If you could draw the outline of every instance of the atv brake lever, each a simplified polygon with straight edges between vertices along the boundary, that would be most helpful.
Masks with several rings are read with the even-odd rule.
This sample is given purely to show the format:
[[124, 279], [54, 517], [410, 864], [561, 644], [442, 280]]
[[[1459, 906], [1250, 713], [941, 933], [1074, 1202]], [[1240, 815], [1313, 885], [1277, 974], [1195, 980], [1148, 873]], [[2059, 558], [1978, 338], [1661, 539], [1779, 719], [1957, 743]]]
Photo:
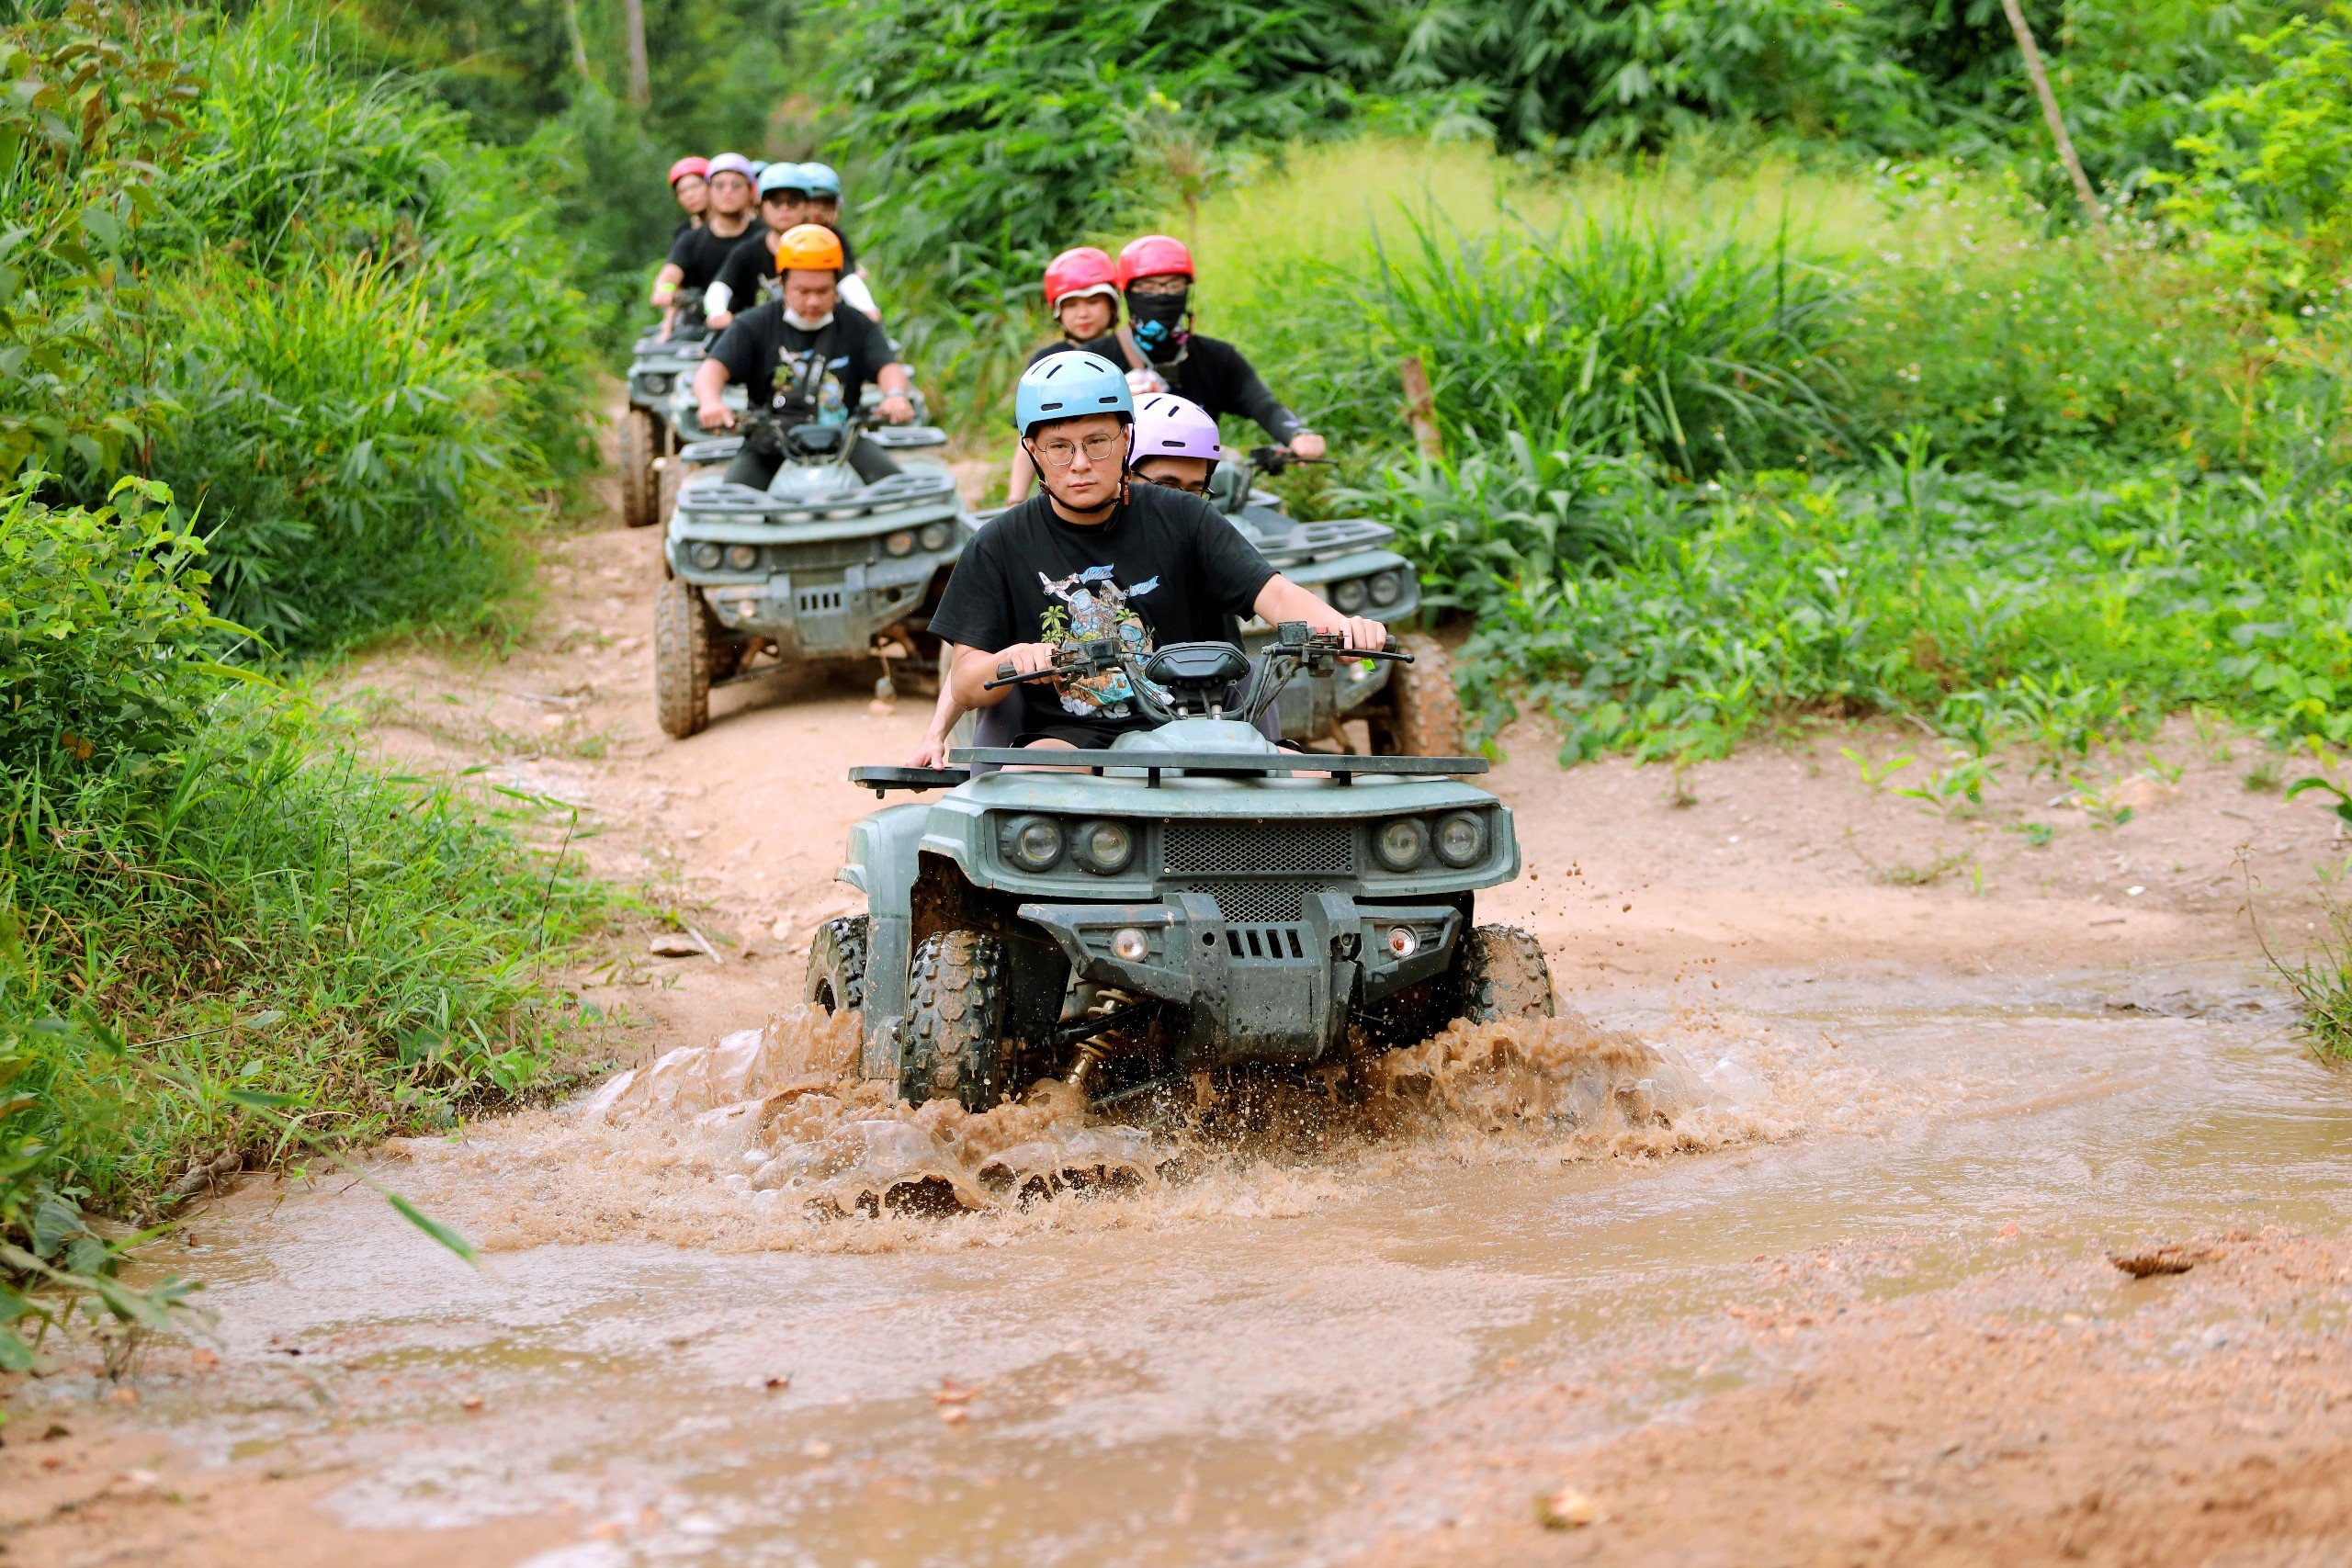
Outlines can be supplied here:
[[1017, 673], [1010, 662], [998, 665], [997, 678], [984, 683], [983, 690], [993, 690], [1063, 674], [1065, 671], [1057, 665], [1025, 674]]

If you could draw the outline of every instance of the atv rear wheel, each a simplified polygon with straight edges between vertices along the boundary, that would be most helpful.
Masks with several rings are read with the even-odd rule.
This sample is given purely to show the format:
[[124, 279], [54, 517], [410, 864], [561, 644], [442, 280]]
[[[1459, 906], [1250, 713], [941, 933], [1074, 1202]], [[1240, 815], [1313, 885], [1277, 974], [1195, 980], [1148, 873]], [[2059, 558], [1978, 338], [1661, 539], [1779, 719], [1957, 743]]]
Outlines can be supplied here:
[[674, 452], [658, 460], [656, 491], [656, 522], [665, 525], [674, 512], [683, 487], [684, 467], [682, 458]]
[[1413, 655], [1414, 663], [1390, 665], [1387, 687], [1374, 704], [1361, 711], [1368, 725], [1374, 754], [1418, 756], [1454, 756], [1463, 754], [1464, 743], [1460, 701], [1452, 676], [1450, 658], [1441, 643], [1422, 633], [1405, 633], [1395, 639], [1398, 650]]
[[695, 586], [675, 577], [664, 579], [657, 591], [654, 640], [657, 716], [661, 728], [673, 739], [685, 739], [707, 727], [714, 637], [713, 618]]
[[868, 948], [868, 917], [857, 916], [832, 919], [819, 928], [811, 945], [805, 986], [805, 999], [832, 1014], [862, 1010]]
[[617, 442], [621, 519], [627, 527], [644, 527], [661, 520], [657, 513], [657, 478], [652, 464], [658, 449], [657, 429], [650, 412], [632, 406], [622, 415]]
[[899, 1077], [899, 1097], [916, 1106], [939, 1098], [957, 1100], [970, 1111], [985, 1111], [1011, 1095], [1012, 1051], [1002, 1035], [1010, 987], [1010, 970], [1003, 941], [992, 933], [956, 929], [929, 935], [917, 946], [910, 969], [909, 1006]]
[[1522, 930], [1499, 924], [1476, 927], [1464, 939], [1455, 962], [1460, 1015], [1472, 1023], [1556, 1016], [1555, 993], [1546, 957], [1535, 937]]

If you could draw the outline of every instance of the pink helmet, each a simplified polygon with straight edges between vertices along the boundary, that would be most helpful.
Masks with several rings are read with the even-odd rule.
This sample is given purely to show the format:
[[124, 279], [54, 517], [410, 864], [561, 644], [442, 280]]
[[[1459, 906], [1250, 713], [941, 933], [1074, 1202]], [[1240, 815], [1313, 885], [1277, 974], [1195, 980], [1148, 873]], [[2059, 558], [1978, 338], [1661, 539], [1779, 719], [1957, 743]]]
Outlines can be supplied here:
[[756, 172], [749, 159], [733, 152], [723, 152], [710, 158], [707, 175], [714, 179], [719, 175], [729, 173], [739, 175], [749, 184], [756, 179]]
[[1044, 273], [1044, 290], [1049, 310], [1058, 307], [1064, 299], [1100, 294], [1116, 301], [1115, 269], [1112, 258], [1099, 248], [1085, 246], [1064, 251], [1053, 258]]
[[1221, 459], [1222, 449], [1217, 423], [1200, 406], [1173, 393], [1157, 392], [1139, 399], [1136, 406], [1131, 466], [1154, 456], [1170, 456], [1204, 459], [1213, 465]]
[[669, 183], [673, 186], [683, 178], [689, 175], [705, 176], [709, 173], [709, 161], [700, 156], [689, 156], [679, 159], [671, 165], [669, 172]]
[[1151, 234], [1132, 241], [1120, 252], [1116, 264], [1116, 281], [1122, 289], [1142, 276], [1180, 275], [1192, 279], [1195, 270], [1189, 248], [1170, 236]]

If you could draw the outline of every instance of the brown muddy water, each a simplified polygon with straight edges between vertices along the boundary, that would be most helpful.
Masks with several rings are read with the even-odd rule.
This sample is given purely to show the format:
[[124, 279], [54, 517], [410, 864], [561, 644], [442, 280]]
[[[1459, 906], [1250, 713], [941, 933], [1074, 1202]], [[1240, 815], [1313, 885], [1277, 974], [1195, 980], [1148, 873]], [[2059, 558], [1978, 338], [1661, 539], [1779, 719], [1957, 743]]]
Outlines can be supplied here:
[[[2352, 1223], [2352, 1095], [2292, 1040], [2280, 998], [2239, 966], [2039, 977], [1783, 976], [1582, 999], [1605, 1033], [1567, 1026], [1533, 1075], [1477, 1067], [1432, 1092], [1424, 1062], [1374, 1115], [1283, 1122], [1278, 1156], [1244, 1158], [1234, 1143], [1169, 1124], [1120, 1144], [1148, 1173], [1026, 1205], [991, 1199], [987, 1158], [1068, 1135], [1050, 1124], [922, 1130], [988, 1208], [947, 1217], [807, 1218], [808, 1199], [843, 1191], [842, 1130], [893, 1118], [804, 1087], [819, 1037], [766, 1062], [753, 1092], [804, 1083], [753, 1118], [707, 1115], [741, 1077], [592, 1115], [582, 1107], [474, 1128], [462, 1146], [422, 1146], [379, 1173], [492, 1247], [480, 1274], [442, 1253], [362, 1190], [251, 1191], [198, 1226], [199, 1242], [161, 1264], [208, 1278], [223, 1365], [213, 1376], [152, 1386], [141, 1415], [211, 1457], [356, 1467], [322, 1506], [351, 1525], [430, 1531], [507, 1516], [557, 1516], [571, 1542], [527, 1558], [537, 1568], [698, 1562], [803, 1564], [1322, 1562], [1345, 1558], [1384, 1533], [1444, 1526], [1461, 1495], [1421, 1457], [1463, 1437], [1477, 1399], [1535, 1380], [1595, 1391], [1572, 1440], [1591, 1443], [1791, 1371], [1768, 1338], [1708, 1339], [1685, 1331], [1770, 1292], [1778, 1259], [1827, 1256], [1855, 1303], [1932, 1291], [2038, 1250], [2057, 1263], [2138, 1239], [2277, 1222], [2340, 1234]], [[45, 1397], [86, 1401], [89, 1385], [57, 1378]]]

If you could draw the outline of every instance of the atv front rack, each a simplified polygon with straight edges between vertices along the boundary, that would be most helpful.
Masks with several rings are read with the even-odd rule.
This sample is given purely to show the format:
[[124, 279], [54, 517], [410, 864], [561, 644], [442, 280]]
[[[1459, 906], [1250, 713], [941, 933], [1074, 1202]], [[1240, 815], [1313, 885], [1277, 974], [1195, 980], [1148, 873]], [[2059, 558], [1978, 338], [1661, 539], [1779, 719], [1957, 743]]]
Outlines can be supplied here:
[[[728, 481], [696, 484], [691, 493], [691, 507], [697, 516], [713, 522], [752, 521], [773, 525], [800, 525], [856, 520], [922, 506], [961, 506], [952, 474], [924, 471], [893, 475], [856, 490], [842, 491], [820, 501], [799, 502]], [[688, 445], [680, 455], [690, 463], [716, 462], [730, 457], [740, 443], [735, 437]]]
[[1111, 770], [1146, 773], [1148, 786], [1159, 786], [1165, 773], [1224, 776], [1245, 775], [1329, 775], [1348, 785], [1356, 775], [1429, 777], [1476, 774], [1488, 771], [1488, 761], [1477, 757], [1370, 756], [1306, 752], [1192, 752], [1039, 748], [957, 748], [947, 752], [950, 764], [1085, 771], [1099, 776]]

